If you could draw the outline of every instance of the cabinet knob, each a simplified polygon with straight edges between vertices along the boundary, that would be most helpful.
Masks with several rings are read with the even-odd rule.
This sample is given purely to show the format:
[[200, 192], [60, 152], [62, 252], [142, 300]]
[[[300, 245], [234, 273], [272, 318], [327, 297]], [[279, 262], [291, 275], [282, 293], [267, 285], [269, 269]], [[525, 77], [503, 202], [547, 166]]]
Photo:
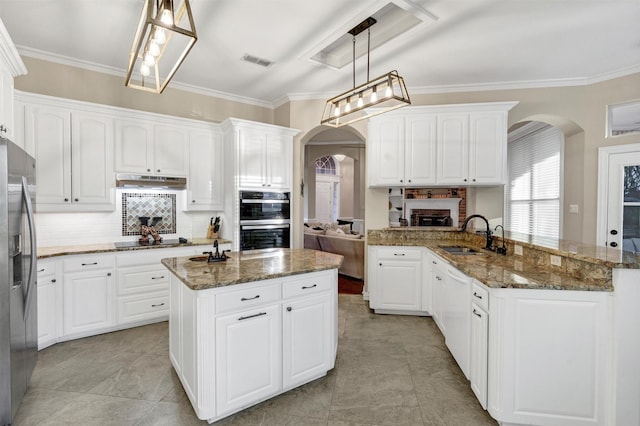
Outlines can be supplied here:
[[618, 231], [614, 229], [610, 231], [610, 234], [613, 235], [617, 235], [618, 233]]
[[471, 180], [474, 182], [477, 180], [475, 178]]
[[196, 203], [196, 200], [192, 200], [192, 203]]
[[159, 169], [156, 171], [159, 173], [162, 171]]
[[619, 245], [615, 242], [611, 242], [610, 245], [612, 247], [616, 247]]
[[412, 182], [410, 178], [408, 181], [410, 184]]
[[107, 276], [110, 277], [111, 275], [111, 273], [107, 273]]
[[4, 125], [0, 125], [0, 133], [6, 133], [8, 129]]
[[74, 201], [77, 202], [80, 200], [77, 198], [75, 198]]
[[293, 311], [292, 310], [292, 307], [288, 307], [285, 309], [289, 312]]
[[403, 181], [401, 178], [400, 182], [402, 183]]
[[67, 198], [65, 198], [64, 201], [67, 202], [70, 200]]
[[382, 263], [379, 263], [379, 266], [382, 266]]
[[467, 179], [465, 177], [464, 182], [467, 182]]
[[51, 280], [52, 283], [56, 283], [58, 281], [55, 279], [56, 278], [52, 279]]

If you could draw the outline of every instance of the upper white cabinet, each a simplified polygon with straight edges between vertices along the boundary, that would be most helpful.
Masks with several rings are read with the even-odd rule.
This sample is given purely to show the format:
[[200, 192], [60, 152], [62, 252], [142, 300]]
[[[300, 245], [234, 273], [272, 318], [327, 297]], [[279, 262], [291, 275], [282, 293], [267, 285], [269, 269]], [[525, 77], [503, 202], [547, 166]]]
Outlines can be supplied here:
[[516, 102], [492, 103], [408, 107], [373, 118], [369, 121], [368, 163], [369, 187], [444, 185], [497, 185], [506, 183], [507, 114]]
[[115, 155], [115, 168], [117, 172], [172, 176], [187, 176], [189, 164], [189, 152], [188, 148], [189, 138], [188, 128], [177, 125], [154, 124], [143, 118], [134, 120], [119, 118], [116, 121]]
[[369, 147], [367, 151], [368, 155], [369, 186], [421, 186], [435, 183], [436, 145], [436, 117], [424, 114], [403, 114], [399, 112], [374, 117], [369, 122]]
[[293, 162], [292, 158], [293, 146], [293, 138], [298, 132], [297, 130], [276, 126], [235, 119], [229, 119], [223, 123], [226, 142], [225, 151], [235, 168], [239, 189], [254, 189], [290, 191], [292, 187], [292, 176]]
[[[14, 78], [27, 73], [25, 66], [20, 57], [2, 21], [0, 19], [0, 136], [13, 139], [16, 134], [14, 126]], [[19, 140], [14, 140], [18, 145], [23, 146], [23, 142]]]
[[37, 184], [36, 202], [38, 211], [108, 211], [114, 209], [112, 189], [115, 182], [113, 170], [113, 120], [110, 116], [88, 111], [72, 110], [54, 100], [42, 98], [26, 102], [22, 99], [31, 97], [25, 94], [16, 104], [21, 110], [24, 121], [25, 146], [33, 150], [36, 160], [36, 172]]
[[223, 177], [224, 166], [222, 133], [216, 129], [205, 129], [191, 130], [189, 137], [189, 167], [188, 190], [186, 210], [196, 211], [201, 210], [224, 210], [224, 192]]

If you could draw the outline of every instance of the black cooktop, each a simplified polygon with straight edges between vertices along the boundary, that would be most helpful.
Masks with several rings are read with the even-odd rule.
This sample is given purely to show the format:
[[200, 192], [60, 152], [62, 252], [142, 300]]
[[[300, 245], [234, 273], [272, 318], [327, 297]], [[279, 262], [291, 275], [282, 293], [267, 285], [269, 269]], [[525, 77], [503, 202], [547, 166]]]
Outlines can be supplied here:
[[114, 245], [116, 249], [140, 248], [149, 247], [159, 247], [176, 246], [185, 245], [189, 243], [184, 240], [182, 241], [178, 239], [164, 239], [159, 242], [154, 240], [150, 240], [149, 242], [145, 243], [137, 241], [115, 242]]

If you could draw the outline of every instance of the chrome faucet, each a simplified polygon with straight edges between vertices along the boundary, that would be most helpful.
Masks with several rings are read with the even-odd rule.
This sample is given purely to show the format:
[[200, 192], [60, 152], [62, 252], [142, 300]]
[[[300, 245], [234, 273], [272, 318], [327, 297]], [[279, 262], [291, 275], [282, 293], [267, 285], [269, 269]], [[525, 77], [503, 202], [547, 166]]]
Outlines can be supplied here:
[[496, 252], [499, 254], [506, 255], [507, 251], [506, 244], [505, 246], [504, 227], [501, 225], [497, 225], [494, 229], [495, 232], [499, 228], [503, 229], [502, 230], [502, 246], [500, 247], [496, 247]]
[[491, 239], [492, 233], [488, 220], [483, 216], [481, 215], [476, 214], [469, 216], [465, 219], [460, 231], [460, 232], [464, 232], [470, 220], [475, 218], [479, 218], [485, 221], [487, 227], [486, 232], [486, 244], [484, 248], [488, 250], [492, 250], [492, 237]]

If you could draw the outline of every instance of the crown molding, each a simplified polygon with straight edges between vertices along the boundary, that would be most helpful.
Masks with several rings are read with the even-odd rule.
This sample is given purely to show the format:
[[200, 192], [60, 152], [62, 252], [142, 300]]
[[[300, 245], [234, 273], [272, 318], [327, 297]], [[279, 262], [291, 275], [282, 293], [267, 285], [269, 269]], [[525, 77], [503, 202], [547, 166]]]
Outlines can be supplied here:
[[27, 74], [27, 70], [6, 28], [0, 19], [0, 61], [6, 64], [13, 77]]

